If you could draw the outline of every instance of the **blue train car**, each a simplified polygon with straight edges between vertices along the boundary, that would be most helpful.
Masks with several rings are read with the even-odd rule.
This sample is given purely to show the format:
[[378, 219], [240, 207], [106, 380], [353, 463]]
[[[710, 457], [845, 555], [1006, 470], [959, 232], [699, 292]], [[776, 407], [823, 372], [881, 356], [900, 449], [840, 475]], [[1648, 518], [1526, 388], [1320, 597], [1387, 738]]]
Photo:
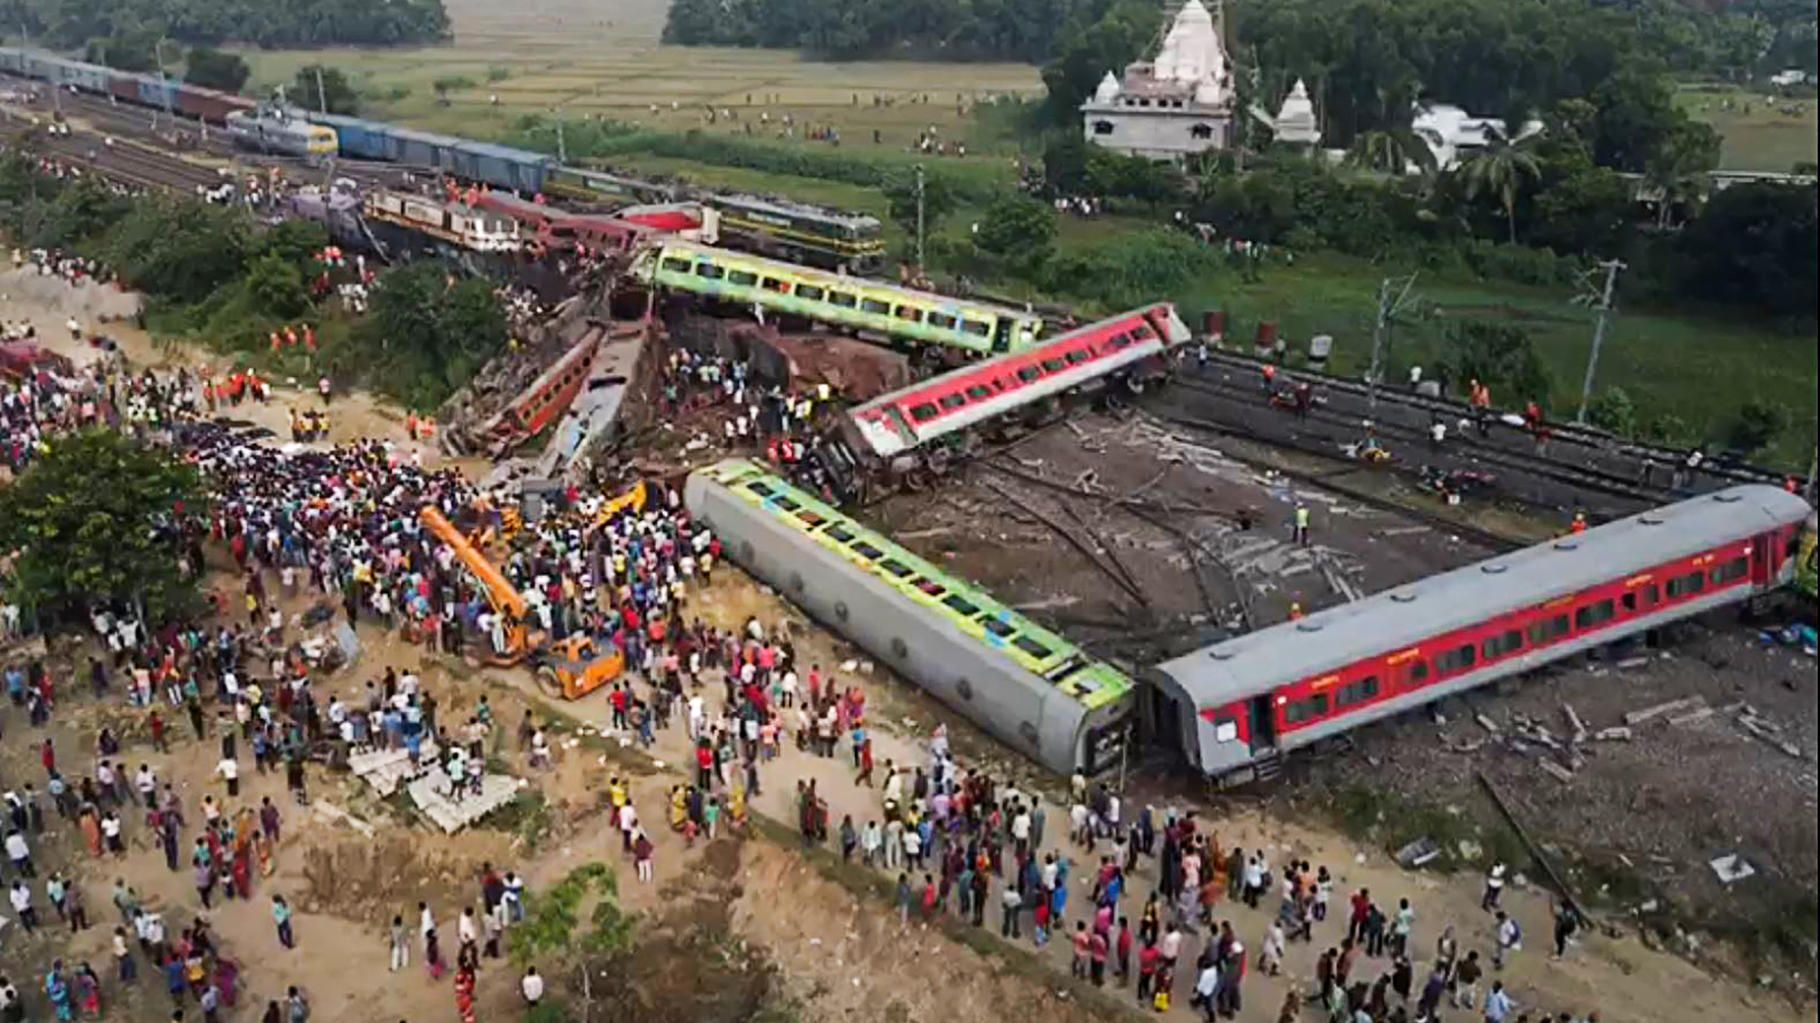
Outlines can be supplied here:
[[177, 83], [168, 79], [162, 82], [155, 76], [142, 76], [137, 84], [137, 98], [140, 103], [159, 109], [175, 108], [177, 96], [176, 89]]
[[448, 136], [392, 126], [388, 133], [387, 156], [390, 161], [453, 173], [454, 150], [461, 144], [461, 140]]
[[451, 172], [462, 179], [483, 182], [497, 188], [509, 189], [531, 196], [542, 191], [545, 177], [555, 162], [548, 155], [484, 142], [464, 141], [454, 148], [454, 160]]
[[390, 159], [388, 148], [390, 134], [394, 129], [388, 124], [345, 115], [309, 113], [306, 118], [312, 123], [331, 128], [338, 134], [341, 156], [353, 159], [384, 161]]

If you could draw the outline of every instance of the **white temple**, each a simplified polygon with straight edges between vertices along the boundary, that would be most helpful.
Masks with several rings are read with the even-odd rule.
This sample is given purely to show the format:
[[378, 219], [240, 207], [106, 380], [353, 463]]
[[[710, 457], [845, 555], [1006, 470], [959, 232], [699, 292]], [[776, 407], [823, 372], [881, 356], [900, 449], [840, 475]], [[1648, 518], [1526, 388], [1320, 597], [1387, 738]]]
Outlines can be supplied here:
[[1227, 146], [1233, 114], [1232, 70], [1214, 17], [1200, 0], [1185, 0], [1153, 60], [1127, 65], [1121, 79], [1109, 70], [1092, 97], [1081, 108], [1086, 139], [1096, 144], [1129, 155], [1172, 160]]
[[[1475, 117], [1460, 107], [1448, 104], [1418, 104], [1412, 117], [1411, 130], [1429, 149], [1434, 167], [1438, 172], [1451, 169], [1481, 150], [1498, 143], [1519, 141], [1542, 130], [1542, 122], [1531, 119], [1512, 135], [1503, 119]], [[1415, 173], [1418, 169], [1412, 163], [1408, 172]]]
[[1321, 133], [1312, 103], [1303, 80], [1298, 78], [1291, 91], [1285, 98], [1271, 125], [1275, 141], [1281, 144], [1311, 148], [1319, 144]]

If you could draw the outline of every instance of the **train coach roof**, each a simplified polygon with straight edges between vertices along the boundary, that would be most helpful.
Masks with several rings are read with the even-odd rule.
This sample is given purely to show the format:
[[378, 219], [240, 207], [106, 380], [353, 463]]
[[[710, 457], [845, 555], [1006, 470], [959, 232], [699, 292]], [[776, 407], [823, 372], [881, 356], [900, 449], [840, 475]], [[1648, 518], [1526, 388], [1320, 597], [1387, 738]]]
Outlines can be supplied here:
[[1730, 488], [1594, 527], [1582, 534], [1545, 542], [1288, 622], [1237, 637], [1154, 666], [1152, 674], [1179, 687], [1202, 709], [1260, 694], [1273, 687], [1324, 673], [1376, 654], [1399, 650], [1446, 632], [1484, 622], [1503, 613], [1541, 603], [1776, 527], [1799, 523], [1810, 513], [1805, 500], [1770, 485], [1753, 485]]
[[523, 149], [484, 142], [461, 140], [460, 151], [479, 156], [497, 158], [519, 163], [554, 165], [554, 158], [546, 154]]

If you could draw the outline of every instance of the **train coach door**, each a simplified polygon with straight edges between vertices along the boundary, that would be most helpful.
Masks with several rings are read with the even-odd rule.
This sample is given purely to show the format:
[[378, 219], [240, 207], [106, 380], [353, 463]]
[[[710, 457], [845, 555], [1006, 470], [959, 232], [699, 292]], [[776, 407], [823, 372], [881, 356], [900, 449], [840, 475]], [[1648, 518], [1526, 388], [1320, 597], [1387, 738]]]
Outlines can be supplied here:
[[1752, 538], [1750, 574], [1750, 580], [1754, 587], [1764, 588], [1774, 585], [1776, 567], [1775, 549], [1772, 534], [1759, 534]]
[[993, 354], [1000, 354], [1008, 351], [1012, 338], [1012, 333], [1015, 326], [1011, 318], [1005, 316], [997, 317], [993, 336], [992, 349]]
[[1252, 698], [1249, 705], [1249, 743], [1251, 751], [1254, 755], [1272, 751], [1275, 747], [1274, 706], [1272, 695], [1266, 694]]

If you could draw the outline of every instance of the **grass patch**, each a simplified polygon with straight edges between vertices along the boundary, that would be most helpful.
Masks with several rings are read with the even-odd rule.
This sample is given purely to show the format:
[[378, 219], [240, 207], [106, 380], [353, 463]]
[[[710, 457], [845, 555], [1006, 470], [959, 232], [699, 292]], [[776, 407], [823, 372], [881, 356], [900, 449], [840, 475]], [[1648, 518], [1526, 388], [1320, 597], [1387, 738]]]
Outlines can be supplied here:
[[1372, 845], [1391, 855], [1410, 843], [1428, 837], [1440, 848], [1440, 856], [1429, 865], [1437, 870], [1482, 870], [1499, 861], [1512, 865], [1529, 862], [1529, 856], [1518, 838], [1503, 826], [1483, 827], [1463, 808], [1457, 812], [1363, 785], [1351, 785], [1332, 793], [1325, 808], [1338, 829], [1355, 839]]
[[1725, 86], [1685, 86], [1677, 95], [1677, 103], [1692, 116], [1710, 124], [1722, 135], [1721, 168], [1731, 170], [1790, 172], [1797, 163], [1820, 161], [1820, 107], [1814, 97], [1772, 98], [1761, 91]]
[[486, 827], [512, 834], [523, 844], [528, 854], [534, 854], [552, 832], [555, 823], [553, 813], [546, 798], [540, 790], [533, 788], [522, 791], [510, 802], [493, 811], [488, 817]]
[[[1741, 406], [1754, 399], [1787, 409], [1791, 423], [1760, 460], [1785, 468], [1803, 470], [1812, 454], [1816, 428], [1814, 395], [1820, 383], [1820, 345], [1813, 334], [1798, 335], [1734, 318], [1722, 319], [1628, 307], [1612, 320], [1599, 367], [1597, 388], [1622, 387], [1636, 404], [1642, 423], [1662, 415], [1676, 416], [1701, 437], [1721, 437]], [[1334, 336], [1332, 371], [1357, 376], [1369, 366], [1379, 281], [1391, 270], [1364, 260], [1329, 253], [1298, 258], [1292, 266], [1268, 266], [1255, 282], [1226, 271], [1174, 298], [1195, 322], [1204, 309], [1227, 311], [1227, 337], [1240, 342], [1254, 336], [1261, 321], [1274, 321], [1293, 351], [1304, 350], [1310, 336], [1325, 333]], [[1593, 312], [1572, 304], [1570, 290], [1424, 275], [1415, 284], [1420, 313], [1392, 327], [1386, 370], [1389, 381], [1405, 380], [1410, 365], [1422, 365], [1431, 377], [1448, 355], [1447, 325], [1460, 319], [1513, 323], [1529, 333], [1552, 378], [1547, 404], [1556, 417], [1571, 417], [1576, 407], [1593, 329]], [[1515, 407], [1527, 396], [1493, 394], [1496, 402]]]

